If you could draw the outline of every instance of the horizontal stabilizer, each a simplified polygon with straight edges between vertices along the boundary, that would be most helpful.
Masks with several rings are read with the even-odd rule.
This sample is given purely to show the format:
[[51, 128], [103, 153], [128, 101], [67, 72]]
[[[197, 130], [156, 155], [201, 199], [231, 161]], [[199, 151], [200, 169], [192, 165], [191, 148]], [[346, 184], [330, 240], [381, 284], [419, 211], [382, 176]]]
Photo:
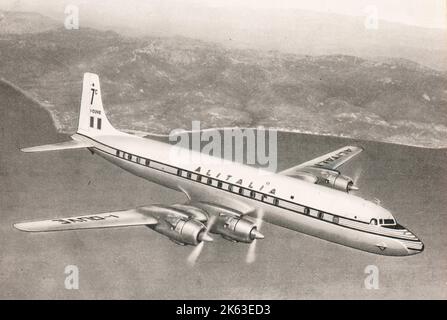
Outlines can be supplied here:
[[30, 222], [14, 223], [14, 227], [22, 231], [33, 232], [58, 231], [66, 230], [87, 229], [97, 228], [120, 227], [157, 224], [157, 220], [151, 216], [146, 215], [136, 209], [130, 209], [132, 210], [127, 210], [80, 216], [64, 218], [60, 218]]
[[26, 148], [21, 149], [22, 152], [36, 152], [53, 151], [62, 150], [75, 149], [93, 147], [90, 143], [73, 140], [65, 142], [52, 144], [50, 144], [44, 145]]

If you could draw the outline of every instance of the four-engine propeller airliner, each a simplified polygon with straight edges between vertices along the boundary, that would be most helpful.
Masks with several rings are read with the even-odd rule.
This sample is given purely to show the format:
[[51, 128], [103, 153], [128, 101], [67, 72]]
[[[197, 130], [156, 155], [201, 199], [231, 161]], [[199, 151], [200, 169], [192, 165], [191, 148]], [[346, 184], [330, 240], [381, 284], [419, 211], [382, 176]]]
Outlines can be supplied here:
[[132, 226], [147, 226], [178, 244], [198, 246], [213, 240], [210, 234], [219, 234], [225, 239], [237, 242], [253, 243], [265, 237], [259, 231], [260, 220], [346, 246], [381, 255], [398, 256], [412, 255], [423, 251], [424, 245], [413, 233], [399, 224], [390, 212], [374, 202], [368, 201], [350, 192], [357, 189], [352, 180], [339, 172], [338, 168], [360, 153], [364, 149], [354, 146], [346, 146], [317, 158], [278, 173], [263, 172], [257, 168], [225, 160], [225, 165], [214, 165], [210, 155], [200, 154], [200, 164], [191, 160], [197, 151], [187, 150], [187, 156], [172, 157], [177, 146], [118, 131], [110, 123], [103, 108], [99, 79], [96, 74], [86, 73], [84, 77], [78, 128], [71, 141], [21, 149], [25, 152], [35, 152], [87, 148], [93, 153], [140, 177], [183, 193], [188, 197], [185, 203], [168, 205], [148, 205], [121, 211], [82, 215], [38, 221], [15, 223], [15, 228], [25, 231], [50, 231]]

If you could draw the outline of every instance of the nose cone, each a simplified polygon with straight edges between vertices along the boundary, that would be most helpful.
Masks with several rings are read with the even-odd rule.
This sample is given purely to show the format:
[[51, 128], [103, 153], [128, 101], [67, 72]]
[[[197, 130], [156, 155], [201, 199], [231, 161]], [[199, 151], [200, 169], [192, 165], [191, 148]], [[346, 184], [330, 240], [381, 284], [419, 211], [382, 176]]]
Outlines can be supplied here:
[[403, 234], [408, 240], [404, 240], [402, 241], [408, 253], [408, 255], [412, 255], [420, 253], [424, 251], [424, 245], [423, 243], [414, 233], [407, 229], [404, 229]]
[[208, 242], [212, 242], [213, 240], [213, 238], [209, 236], [207, 232], [206, 231], [202, 231], [198, 236], [198, 240], [201, 242], [202, 241]]
[[259, 239], [264, 239], [264, 235], [257, 230], [258, 229], [254, 228], [253, 229], [250, 234], [250, 236], [252, 240]]
[[424, 251], [424, 246], [423, 242], [419, 240], [420, 241], [409, 243], [411, 244], [406, 243], [406, 248], [408, 252], [408, 255], [412, 255], [420, 253]]

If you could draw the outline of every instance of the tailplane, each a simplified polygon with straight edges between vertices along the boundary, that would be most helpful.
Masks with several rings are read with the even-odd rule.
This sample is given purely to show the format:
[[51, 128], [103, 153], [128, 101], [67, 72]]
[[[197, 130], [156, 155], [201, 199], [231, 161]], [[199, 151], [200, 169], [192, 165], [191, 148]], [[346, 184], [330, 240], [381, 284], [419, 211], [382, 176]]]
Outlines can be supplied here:
[[62, 150], [77, 149], [93, 147], [93, 145], [87, 142], [75, 140], [71, 140], [71, 141], [64, 142], [44, 145], [26, 148], [22, 148], [21, 151], [29, 153], [34, 152], [56, 151]]
[[113, 127], [107, 118], [103, 107], [99, 79], [98, 74], [89, 73], [85, 73], [83, 79], [83, 83], [81, 103], [79, 118], [78, 128], [77, 132], [88, 136], [116, 134], [120, 132]]

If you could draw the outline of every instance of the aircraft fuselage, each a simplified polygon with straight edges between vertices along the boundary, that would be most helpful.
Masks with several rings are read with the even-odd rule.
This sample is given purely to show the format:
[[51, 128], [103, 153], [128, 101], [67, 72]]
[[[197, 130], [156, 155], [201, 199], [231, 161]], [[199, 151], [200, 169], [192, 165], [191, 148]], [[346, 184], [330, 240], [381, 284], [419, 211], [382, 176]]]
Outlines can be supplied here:
[[78, 140], [89, 142], [95, 146], [89, 149], [112, 163], [137, 176], [183, 193], [198, 206], [203, 206], [206, 211], [216, 213], [223, 208], [236, 208], [241, 213], [253, 217], [262, 216], [264, 221], [289, 229], [353, 248], [382, 255], [401, 256], [416, 254], [424, 250], [423, 244], [412, 232], [397, 224], [389, 227], [371, 224], [371, 219], [394, 219], [390, 212], [377, 205], [354, 195], [280, 175], [266, 172], [244, 165], [225, 161], [218, 164], [213, 163], [216, 159], [207, 155], [201, 155], [197, 158], [191, 159], [192, 152], [178, 153], [177, 147], [151, 140], [130, 135], [88, 137], [78, 132], [74, 137]]

